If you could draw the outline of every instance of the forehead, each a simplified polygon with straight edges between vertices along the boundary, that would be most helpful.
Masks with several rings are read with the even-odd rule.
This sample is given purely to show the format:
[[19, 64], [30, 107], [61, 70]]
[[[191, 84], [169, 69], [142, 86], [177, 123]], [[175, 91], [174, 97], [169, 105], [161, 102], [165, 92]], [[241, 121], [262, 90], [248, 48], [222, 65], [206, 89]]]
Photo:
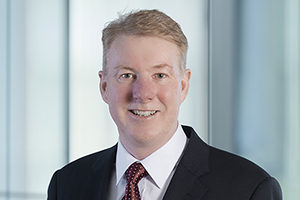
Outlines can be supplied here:
[[181, 58], [179, 49], [176, 44], [164, 39], [158, 37], [150, 36], [139, 36], [125, 35], [121, 35], [116, 38], [112, 43], [107, 53], [106, 60], [107, 58], [107, 67], [110, 68], [118, 66], [126, 66], [130, 67], [141, 66], [156, 66], [167, 65], [176, 67], [180, 68]]

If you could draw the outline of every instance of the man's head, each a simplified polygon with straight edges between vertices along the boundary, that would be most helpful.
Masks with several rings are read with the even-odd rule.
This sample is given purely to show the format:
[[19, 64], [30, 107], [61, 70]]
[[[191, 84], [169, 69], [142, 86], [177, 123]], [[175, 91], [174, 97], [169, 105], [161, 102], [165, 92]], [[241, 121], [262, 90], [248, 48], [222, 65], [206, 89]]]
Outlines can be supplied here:
[[180, 53], [181, 59], [181, 67], [183, 72], [186, 66], [186, 56], [188, 47], [188, 43], [186, 38], [183, 32], [178, 24], [171, 18], [164, 13], [157, 10], [141, 10], [141, 11], [129, 13], [130, 14], [120, 16], [117, 20], [115, 20], [110, 23], [104, 28], [102, 33], [103, 53], [103, 70], [106, 74], [107, 56], [106, 58], [107, 53], [110, 48], [112, 43], [115, 39], [121, 35], [151, 36], [158, 37], [169, 41], [175, 44], [178, 48]]
[[[120, 141], [128, 151], [137, 158], [141, 159], [147, 156], [165, 144], [172, 136], [175, 132], [178, 124], [177, 119], [180, 106], [188, 93], [190, 74], [189, 69], [183, 69], [182, 50], [172, 37], [167, 34], [163, 35], [161, 30], [156, 32], [162, 35], [146, 34], [129, 34], [124, 30], [120, 24], [116, 25], [117, 22], [113, 22], [107, 26], [110, 27], [117, 26], [119, 31], [108, 31], [107, 27], [105, 33], [112, 32], [116, 34], [103, 36], [104, 40], [104, 56], [105, 62], [104, 71], [99, 72], [100, 80], [100, 88], [103, 99], [109, 106], [110, 113], [118, 128]], [[162, 29], [160, 23], [162, 22], [154, 16], [159, 15], [167, 16], [157, 11], [142, 11], [137, 13], [133, 13], [127, 16], [141, 19], [150, 18], [146, 20], [151, 23], [151, 27], [159, 27], [158, 30]], [[120, 17], [123, 24], [129, 30], [126, 17]], [[143, 30], [146, 30], [147, 23], [143, 24]], [[177, 28], [180, 27], [173, 21]], [[187, 46], [183, 44], [185, 51]]]

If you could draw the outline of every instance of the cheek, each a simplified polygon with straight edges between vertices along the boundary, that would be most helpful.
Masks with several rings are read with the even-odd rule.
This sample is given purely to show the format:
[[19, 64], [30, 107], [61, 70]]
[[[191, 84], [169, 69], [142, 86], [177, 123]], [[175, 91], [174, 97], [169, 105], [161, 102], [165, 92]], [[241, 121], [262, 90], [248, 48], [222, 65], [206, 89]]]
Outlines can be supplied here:
[[117, 87], [111, 88], [110, 87], [109, 100], [109, 110], [111, 114], [112, 117], [116, 123], [119, 123], [123, 117], [124, 115], [124, 108], [128, 107], [127, 106], [126, 94], [125, 94], [124, 90], [122, 90]]
[[125, 86], [121, 86], [117, 84], [113, 84], [108, 88], [110, 92], [109, 91], [109, 95], [110, 103], [111, 101], [114, 105], [123, 103], [124, 102], [128, 102], [128, 101], [130, 97], [130, 88], [129, 88]]
[[178, 84], [174, 83], [175, 84], [170, 84], [169, 86], [161, 87], [161, 89], [159, 91], [159, 95], [158, 95], [160, 99], [167, 107], [171, 105], [176, 105], [180, 104], [180, 89]]

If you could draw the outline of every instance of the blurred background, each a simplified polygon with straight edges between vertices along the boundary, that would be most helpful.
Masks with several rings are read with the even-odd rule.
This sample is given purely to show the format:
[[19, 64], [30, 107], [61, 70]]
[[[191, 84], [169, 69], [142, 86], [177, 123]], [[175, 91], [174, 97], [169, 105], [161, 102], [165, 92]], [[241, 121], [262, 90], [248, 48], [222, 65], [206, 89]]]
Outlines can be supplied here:
[[71, 161], [88, 154], [114, 145], [117, 141], [117, 130], [109, 114], [107, 106], [102, 101], [98, 87], [99, 81], [97, 73], [101, 69], [102, 55], [101, 32], [106, 23], [118, 17], [118, 14], [137, 9], [158, 9], [165, 12], [181, 25], [189, 41], [188, 66], [192, 72], [191, 86], [189, 95], [182, 107], [179, 119], [181, 123], [193, 126], [201, 137], [212, 145], [243, 156], [257, 163], [278, 179], [282, 187], [284, 199], [300, 199], [300, 11], [300, 0], [179, 0], [175, 2], [170, 0], [84, 0], [0, 0], [0, 200], [38, 200], [45, 199], [48, 185], [53, 172]]

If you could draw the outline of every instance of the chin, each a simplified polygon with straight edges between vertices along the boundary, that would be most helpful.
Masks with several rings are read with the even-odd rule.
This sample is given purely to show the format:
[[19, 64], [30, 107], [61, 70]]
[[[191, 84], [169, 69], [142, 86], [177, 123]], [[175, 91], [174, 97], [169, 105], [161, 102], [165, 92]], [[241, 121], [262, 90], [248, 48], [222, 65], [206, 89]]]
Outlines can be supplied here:
[[159, 133], [161, 130], [154, 126], [146, 127], [148, 126], [135, 126], [129, 129], [131, 129], [130, 131], [131, 133], [129, 134], [136, 138], [141, 138], [141, 140], [145, 140], [147, 138], [153, 138], [158, 137]]

